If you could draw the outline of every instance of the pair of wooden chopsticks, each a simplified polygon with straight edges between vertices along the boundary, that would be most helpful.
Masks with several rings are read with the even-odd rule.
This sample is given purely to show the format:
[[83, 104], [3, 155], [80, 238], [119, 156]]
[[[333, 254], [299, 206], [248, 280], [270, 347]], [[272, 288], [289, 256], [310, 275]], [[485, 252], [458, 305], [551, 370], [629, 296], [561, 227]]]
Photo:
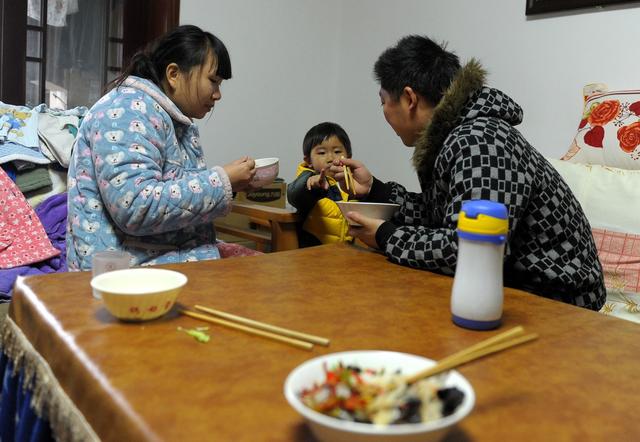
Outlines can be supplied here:
[[199, 313], [187, 310], [181, 310], [181, 314], [212, 323], [243, 331], [252, 334], [268, 338], [307, 350], [311, 350], [314, 344], [328, 346], [330, 342], [329, 339], [300, 332], [272, 325], [235, 315], [199, 305], [194, 305], [195, 309], [208, 314]]
[[533, 333], [531, 334], [525, 334], [522, 326], [518, 326], [514, 328], [473, 345], [441, 360], [434, 366], [418, 372], [405, 378], [406, 382], [410, 384], [419, 380], [453, 368], [468, 362], [499, 351], [536, 339], [538, 335]]
[[345, 179], [346, 190], [350, 193], [354, 195], [355, 195], [355, 185], [351, 170], [350, 169], [347, 165], [343, 165], [343, 168]]

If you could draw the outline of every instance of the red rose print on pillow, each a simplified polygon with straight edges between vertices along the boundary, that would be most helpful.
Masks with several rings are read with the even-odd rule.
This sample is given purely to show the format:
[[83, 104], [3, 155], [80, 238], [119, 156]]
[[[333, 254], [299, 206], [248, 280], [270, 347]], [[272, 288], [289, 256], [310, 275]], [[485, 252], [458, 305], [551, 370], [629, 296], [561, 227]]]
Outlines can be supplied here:
[[590, 110], [588, 118], [588, 122], [593, 126], [601, 126], [611, 121], [618, 115], [620, 108], [620, 102], [617, 100], [606, 100], [596, 105], [592, 108]]
[[635, 102], [629, 106], [629, 111], [635, 114], [636, 115], [640, 116], [640, 101], [636, 101], [638, 102]]
[[619, 141], [619, 144], [622, 150], [628, 153], [632, 153], [635, 149], [640, 143], [640, 121], [638, 121], [626, 126], [622, 126], [617, 133], [617, 137]]

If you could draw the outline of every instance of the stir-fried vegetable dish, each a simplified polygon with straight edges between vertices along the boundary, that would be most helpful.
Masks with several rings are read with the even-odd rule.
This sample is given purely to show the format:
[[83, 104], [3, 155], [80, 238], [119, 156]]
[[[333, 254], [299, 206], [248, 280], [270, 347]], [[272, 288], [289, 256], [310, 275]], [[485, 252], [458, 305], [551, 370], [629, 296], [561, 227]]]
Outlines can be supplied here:
[[341, 419], [378, 425], [429, 422], [452, 414], [462, 402], [465, 393], [454, 387], [445, 387], [442, 381], [443, 376], [436, 376], [421, 380], [411, 384], [407, 384], [404, 376], [398, 373], [386, 373], [382, 370], [362, 369], [355, 366], [347, 366], [339, 363], [332, 368], [325, 367], [325, 381], [301, 392], [301, 398], [304, 404], [321, 413]]

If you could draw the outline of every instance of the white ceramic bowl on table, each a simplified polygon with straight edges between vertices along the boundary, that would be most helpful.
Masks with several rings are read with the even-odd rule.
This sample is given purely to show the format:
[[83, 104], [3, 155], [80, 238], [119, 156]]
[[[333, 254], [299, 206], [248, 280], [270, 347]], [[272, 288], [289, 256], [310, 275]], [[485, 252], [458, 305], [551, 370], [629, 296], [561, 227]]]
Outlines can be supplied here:
[[277, 178], [279, 171], [279, 158], [262, 158], [255, 160], [255, 164], [256, 172], [251, 182], [252, 187], [257, 188], [263, 187], [272, 183]]
[[360, 213], [365, 216], [372, 218], [387, 220], [391, 219], [394, 213], [399, 209], [399, 205], [394, 203], [357, 202], [353, 201], [346, 202], [338, 201], [337, 203], [344, 217], [346, 218], [350, 225], [359, 226], [359, 224], [353, 222], [347, 218], [346, 214], [351, 211]]
[[354, 365], [363, 369], [367, 368], [377, 370], [384, 368], [388, 373], [401, 369], [403, 374], [408, 375], [436, 364], [432, 360], [416, 355], [387, 351], [363, 350], [328, 354], [306, 361], [294, 369], [287, 377], [284, 387], [284, 394], [290, 405], [304, 417], [313, 433], [322, 442], [333, 442], [420, 442], [440, 440], [451, 427], [468, 415], [474, 406], [475, 396], [473, 388], [461, 374], [454, 370], [449, 372], [444, 382], [446, 387], [456, 387], [464, 393], [464, 400], [451, 415], [427, 423], [395, 424], [384, 426], [341, 420], [318, 412], [306, 406], [300, 398], [301, 391], [312, 387], [316, 383], [322, 383], [325, 379], [324, 366], [331, 367], [341, 361], [345, 365]]
[[91, 287], [100, 294], [108, 311], [119, 319], [130, 321], [140, 321], [153, 319], [161, 316], [168, 312], [174, 304], [178, 294], [187, 281], [187, 277], [183, 274], [172, 270], [145, 267], [112, 271], [98, 275], [91, 280]]

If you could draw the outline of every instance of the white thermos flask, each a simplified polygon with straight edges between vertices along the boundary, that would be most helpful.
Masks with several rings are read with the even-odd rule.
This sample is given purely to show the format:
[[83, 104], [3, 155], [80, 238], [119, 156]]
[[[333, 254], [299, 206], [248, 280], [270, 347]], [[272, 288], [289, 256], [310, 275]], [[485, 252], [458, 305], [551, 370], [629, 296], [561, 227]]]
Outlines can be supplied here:
[[503, 269], [504, 247], [508, 230], [508, 211], [504, 204], [486, 200], [472, 200], [463, 203], [459, 216], [457, 229], [458, 241], [458, 254], [451, 299], [452, 322], [462, 327], [479, 330], [486, 330], [498, 327], [501, 321], [503, 306]]

